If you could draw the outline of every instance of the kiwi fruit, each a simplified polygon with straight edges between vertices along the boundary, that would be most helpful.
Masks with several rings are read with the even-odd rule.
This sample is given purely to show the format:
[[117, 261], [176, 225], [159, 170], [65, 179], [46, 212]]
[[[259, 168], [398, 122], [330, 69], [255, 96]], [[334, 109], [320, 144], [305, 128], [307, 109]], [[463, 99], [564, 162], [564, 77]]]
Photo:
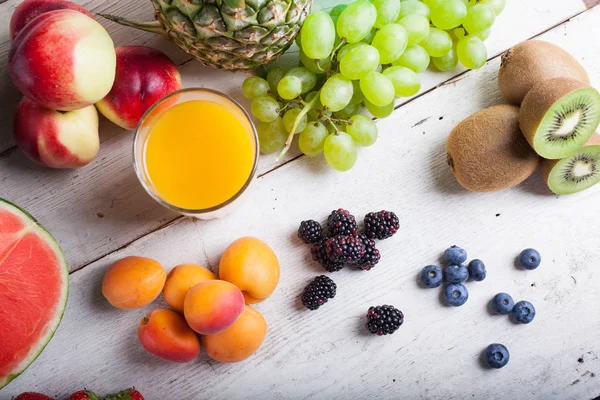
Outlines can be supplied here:
[[519, 116], [520, 128], [528, 142], [539, 155], [547, 159], [560, 159], [568, 156], [584, 145], [594, 132], [600, 122], [600, 95], [596, 89], [592, 88], [586, 83], [568, 78], [554, 78], [537, 83], [528, 93], [522, 103]]
[[544, 80], [559, 77], [565, 77], [581, 81], [589, 84], [590, 80], [585, 70], [577, 60], [561, 48], [551, 43], [539, 40], [528, 40], [510, 49], [502, 55], [498, 78], [499, 90], [506, 101], [519, 106], [529, 90], [537, 83]]
[[555, 193], [561, 195], [572, 194], [587, 189], [600, 182], [600, 135], [595, 133], [585, 146], [577, 150], [569, 156], [560, 160], [542, 160], [541, 165], [541, 173], [549, 188]]
[[517, 185], [529, 177], [535, 170], [538, 164], [539, 158], [526, 141], [519, 128], [519, 107], [504, 104], [493, 106], [473, 114], [458, 124], [451, 132], [446, 142], [447, 161], [458, 182], [466, 189], [475, 192], [490, 192], [506, 189]]

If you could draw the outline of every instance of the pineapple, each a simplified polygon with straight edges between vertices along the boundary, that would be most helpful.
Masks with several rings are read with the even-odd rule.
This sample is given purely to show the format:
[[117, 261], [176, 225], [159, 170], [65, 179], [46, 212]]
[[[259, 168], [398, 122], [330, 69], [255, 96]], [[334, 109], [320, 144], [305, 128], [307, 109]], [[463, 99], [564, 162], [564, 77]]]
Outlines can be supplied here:
[[292, 44], [300, 29], [303, 21], [309, 12], [313, 0], [151, 0], [154, 7], [157, 20], [152, 22], [137, 23], [116, 16], [100, 14], [104, 17], [121, 24], [152, 32], [166, 35], [183, 50], [206, 65], [226, 70], [251, 70], [269, 63], [279, 58]]

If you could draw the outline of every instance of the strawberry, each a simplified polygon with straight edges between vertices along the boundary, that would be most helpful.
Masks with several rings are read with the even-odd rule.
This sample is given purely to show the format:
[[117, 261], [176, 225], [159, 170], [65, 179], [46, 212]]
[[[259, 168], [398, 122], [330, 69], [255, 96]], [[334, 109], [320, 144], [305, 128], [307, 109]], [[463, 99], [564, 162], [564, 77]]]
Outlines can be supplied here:
[[130, 388], [122, 391], [116, 394], [109, 395], [104, 398], [104, 400], [144, 400], [144, 398], [141, 393], [134, 388]]
[[68, 399], [69, 400], [98, 400], [98, 399], [97, 395], [92, 392], [88, 390], [84, 389], [76, 392], [72, 394], [71, 395]]
[[26, 392], [17, 396], [14, 400], [55, 400], [55, 399], [43, 394], [35, 392]]

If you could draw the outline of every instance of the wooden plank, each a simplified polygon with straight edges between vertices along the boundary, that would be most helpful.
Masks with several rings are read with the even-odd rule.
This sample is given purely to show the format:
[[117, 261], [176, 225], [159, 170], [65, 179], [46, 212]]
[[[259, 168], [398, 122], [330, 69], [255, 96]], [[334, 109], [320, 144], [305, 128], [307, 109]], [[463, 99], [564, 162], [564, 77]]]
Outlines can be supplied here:
[[[107, 393], [133, 384], [149, 398], [269, 399], [274, 398], [437, 398], [441, 399], [498, 398], [581, 399], [597, 396], [600, 346], [597, 339], [600, 322], [596, 305], [600, 299], [598, 263], [600, 213], [594, 212], [600, 198], [600, 186], [572, 196], [559, 197], [550, 194], [537, 173], [520, 187], [496, 193], [472, 194], [459, 187], [445, 164], [445, 138], [454, 124], [481, 108], [502, 102], [495, 83], [500, 60], [496, 58], [479, 71], [474, 71], [397, 111], [393, 117], [379, 122], [381, 135], [378, 145], [363, 150], [352, 174], [341, 175], [328, 169], [319, 158], [290, 163], [259, 179], [249, 200], [231, 217], [212, 221], [185, 220], [153, 233], [71, 275], [73, 288], [63, 323], [43, 354], [25, 373], [2, 391], [9, 397], [25, 390], [38, 390], [62, 397], [80, 386]], [[100, 295], [100, 281], [109, 264], [126, 255], [142, 255], [155, 258], [168, 268], [183, 262], [199, 262], [216, 271], [220, 255], [229, 242], [244, 234], [261, 237], [277, 251], [282, 268], [282, 279], [272, 298], [257, 306], [271, 326], [265, 344], [254, 357], [240, 364], [222, 365], [205, 357], [185, 366], [160, 361], [143, 352], [136, 339], [137, 322], [147, 311], [164, 303], [129, 312], [112, 309]], [[349, 269], [330, 275], [338, 285], [338, 296], [316, 312], [303, 311], [297, 297], [310, 279], [323, 272], [310, 258], [308, 248], [294, 236], [299, 222], [308, 218], [324, 219], [330, 210], [340, 207], [348, 208], [360, 218], [367, 212], [380, 209], [396, 210], [401, 220], [401, 231], [391, 239], [379, 243], [383, 261], [370, 272]], [[440, 305], [439, 290], [419, 289], [415, 281], [421, 266], [438, 262], [441, 251], [453, 243], [465, 247], [473, 258], [481, 258], [487, 263], [488, 277], [483, 283], [469, 283], [470, 299], [464, 307], [454, 309]], [[594, 62], [597, 54], [582, 38], [599, 36], [599, 9], [593, 10], [542, 36], [571, 52], [585, 64], [593, 82], [600, 82], [600, 63]], [[406, 313], [406, 323], [390, 337], [373, 337], [364, 331], [362, 318], [370, 305], [393, 304]], [[499, 290], [511, 293], [516, 300], [527, 299], [537, 308], [537, 317], [530, 325], [515, 325], [505, 317], [488, 315], [486, 304]], [[481, 367], [480, 352], [493, 341], [506, 344], [512, 354], [509, 366], [495, 372]], [[515, 256], [527, 246], [541, 251], [544, 263], [537, 271], [523, 271], [514, 267]]]
[[[31, 211], [57, 236], [66, 253], [72, 271], [174, 220], [176, 216], [155, 203], [144, 193], [133, 172], [131, 150], [131, 133], [123, 131], [103, 119], [101, 125], [102, 148], [96, 160], [86, 167], [71, 171], [52, 171], [33, 165], [17, 150], [5, 152], [0, 159], [0, 195]], [[496, 54], [556, 22], [578, 11], [583, 5], [578, 2], [527, 0], [519, 7], [511, 1], [497, 24], [497, 29], [489, 39], [490, 54]], [[216, 88], [228, 93], [247, 107], [248, 103], [241, 94], [240, 87], [245, 75], [227, 73], [204, 67], [195, 62], [188, 62], [181, 67], [184, 85]], [[133, 2], [107, 2], [95, 1], [87, 4], [90, 9], [102, 12], [111, 12], [142, 20], [145, 15], [138, 15], [142, 6], [132, 7]], [[429, 72], [422, 74], [424, 81], [423, 90], [439, 84], [454, 75]], [[117, 44], [126, 43], [126, 38], [130, 38], [134, 30], [108, 25]], [[273, 155], [261, 157], [259, 173], [265, 173], [280, 165], [275, 163]], [[417, 120], [427, 117], [428, 110], [407, 106], [410, 114], [416, 116]], [[3, 100], [0, 88], [0, 100], [7, 106], [0, 109], [0, 114], [11, 108], [11, 102], [16, 101], [15, 93]], [[4, 18], [2, 28], [8, 24], [6, 8], [0, 8], [0, 18]], [[6, 76], [0, 76], [0, 85], [12, 85]], [[10, 135], [8, 123], [0, 134], [3, 138]], [[297, 150], [289, 153], [288, 160], [298, 154]], [[513, 29], [517, 21], [521, 21], [520, 29]], [[14, 7], [17, 3], [11, 0], [7, 5]], [[8, 115], [0, 116], [6, 121], [11, 120]], [[437, 97], [433, 94], [427, 94], [432, 101]], [[166, 47], [154, 42], [161, 50]], [[545, 11], [552, 7], [552, 13]]]

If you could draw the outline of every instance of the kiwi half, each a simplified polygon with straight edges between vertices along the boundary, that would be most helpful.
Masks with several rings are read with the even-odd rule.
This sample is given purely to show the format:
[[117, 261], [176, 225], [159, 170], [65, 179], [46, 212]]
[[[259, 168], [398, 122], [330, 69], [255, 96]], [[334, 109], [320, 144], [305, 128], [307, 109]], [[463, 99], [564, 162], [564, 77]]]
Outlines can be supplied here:
[[542, 157], [548, 159], [558, 159], [565, 158], [584, 145], [594, 132], [600, 123], [600, 94], [586, 83], [566, 78], [554, 78], [537, 83], [526, 95], [521, 107], [519, 118], [521, 131], [534, 150]]
[[449, 135], [446, 145], [448, 164], [459, 183], [468, 190], [475, 192], [489, 192], [501, 190], [515, 186], [522, 182], [534, 172], [538, 164], [539, 158], [529, 145], [519, 130], [519, 107], [508, 105], [497, 105], [478, 112], [470, 116], [458, 124]]
[[600, 135], [596, 134], [592, 138], [584, 147], [575, 151], [572, 155], [560, 160], [543, 160], [541, 166], [541, 172], [548, 186], [554, 193], [562, 195], [571, 194], [587, 189], [600, 182]]
[[498, 83], [500, 91], [505, 100], [512, 104], [519, 105], [529, 90], [537, 83], [544, 80], [559, 77], [567, 77], [590, 84], [589, 76], [579, 62], [563, 49], [551, 43], [539, 40], [530, 40], [519, 44], [510, 49], [502, 55], [501, 64], [498, 75]]

